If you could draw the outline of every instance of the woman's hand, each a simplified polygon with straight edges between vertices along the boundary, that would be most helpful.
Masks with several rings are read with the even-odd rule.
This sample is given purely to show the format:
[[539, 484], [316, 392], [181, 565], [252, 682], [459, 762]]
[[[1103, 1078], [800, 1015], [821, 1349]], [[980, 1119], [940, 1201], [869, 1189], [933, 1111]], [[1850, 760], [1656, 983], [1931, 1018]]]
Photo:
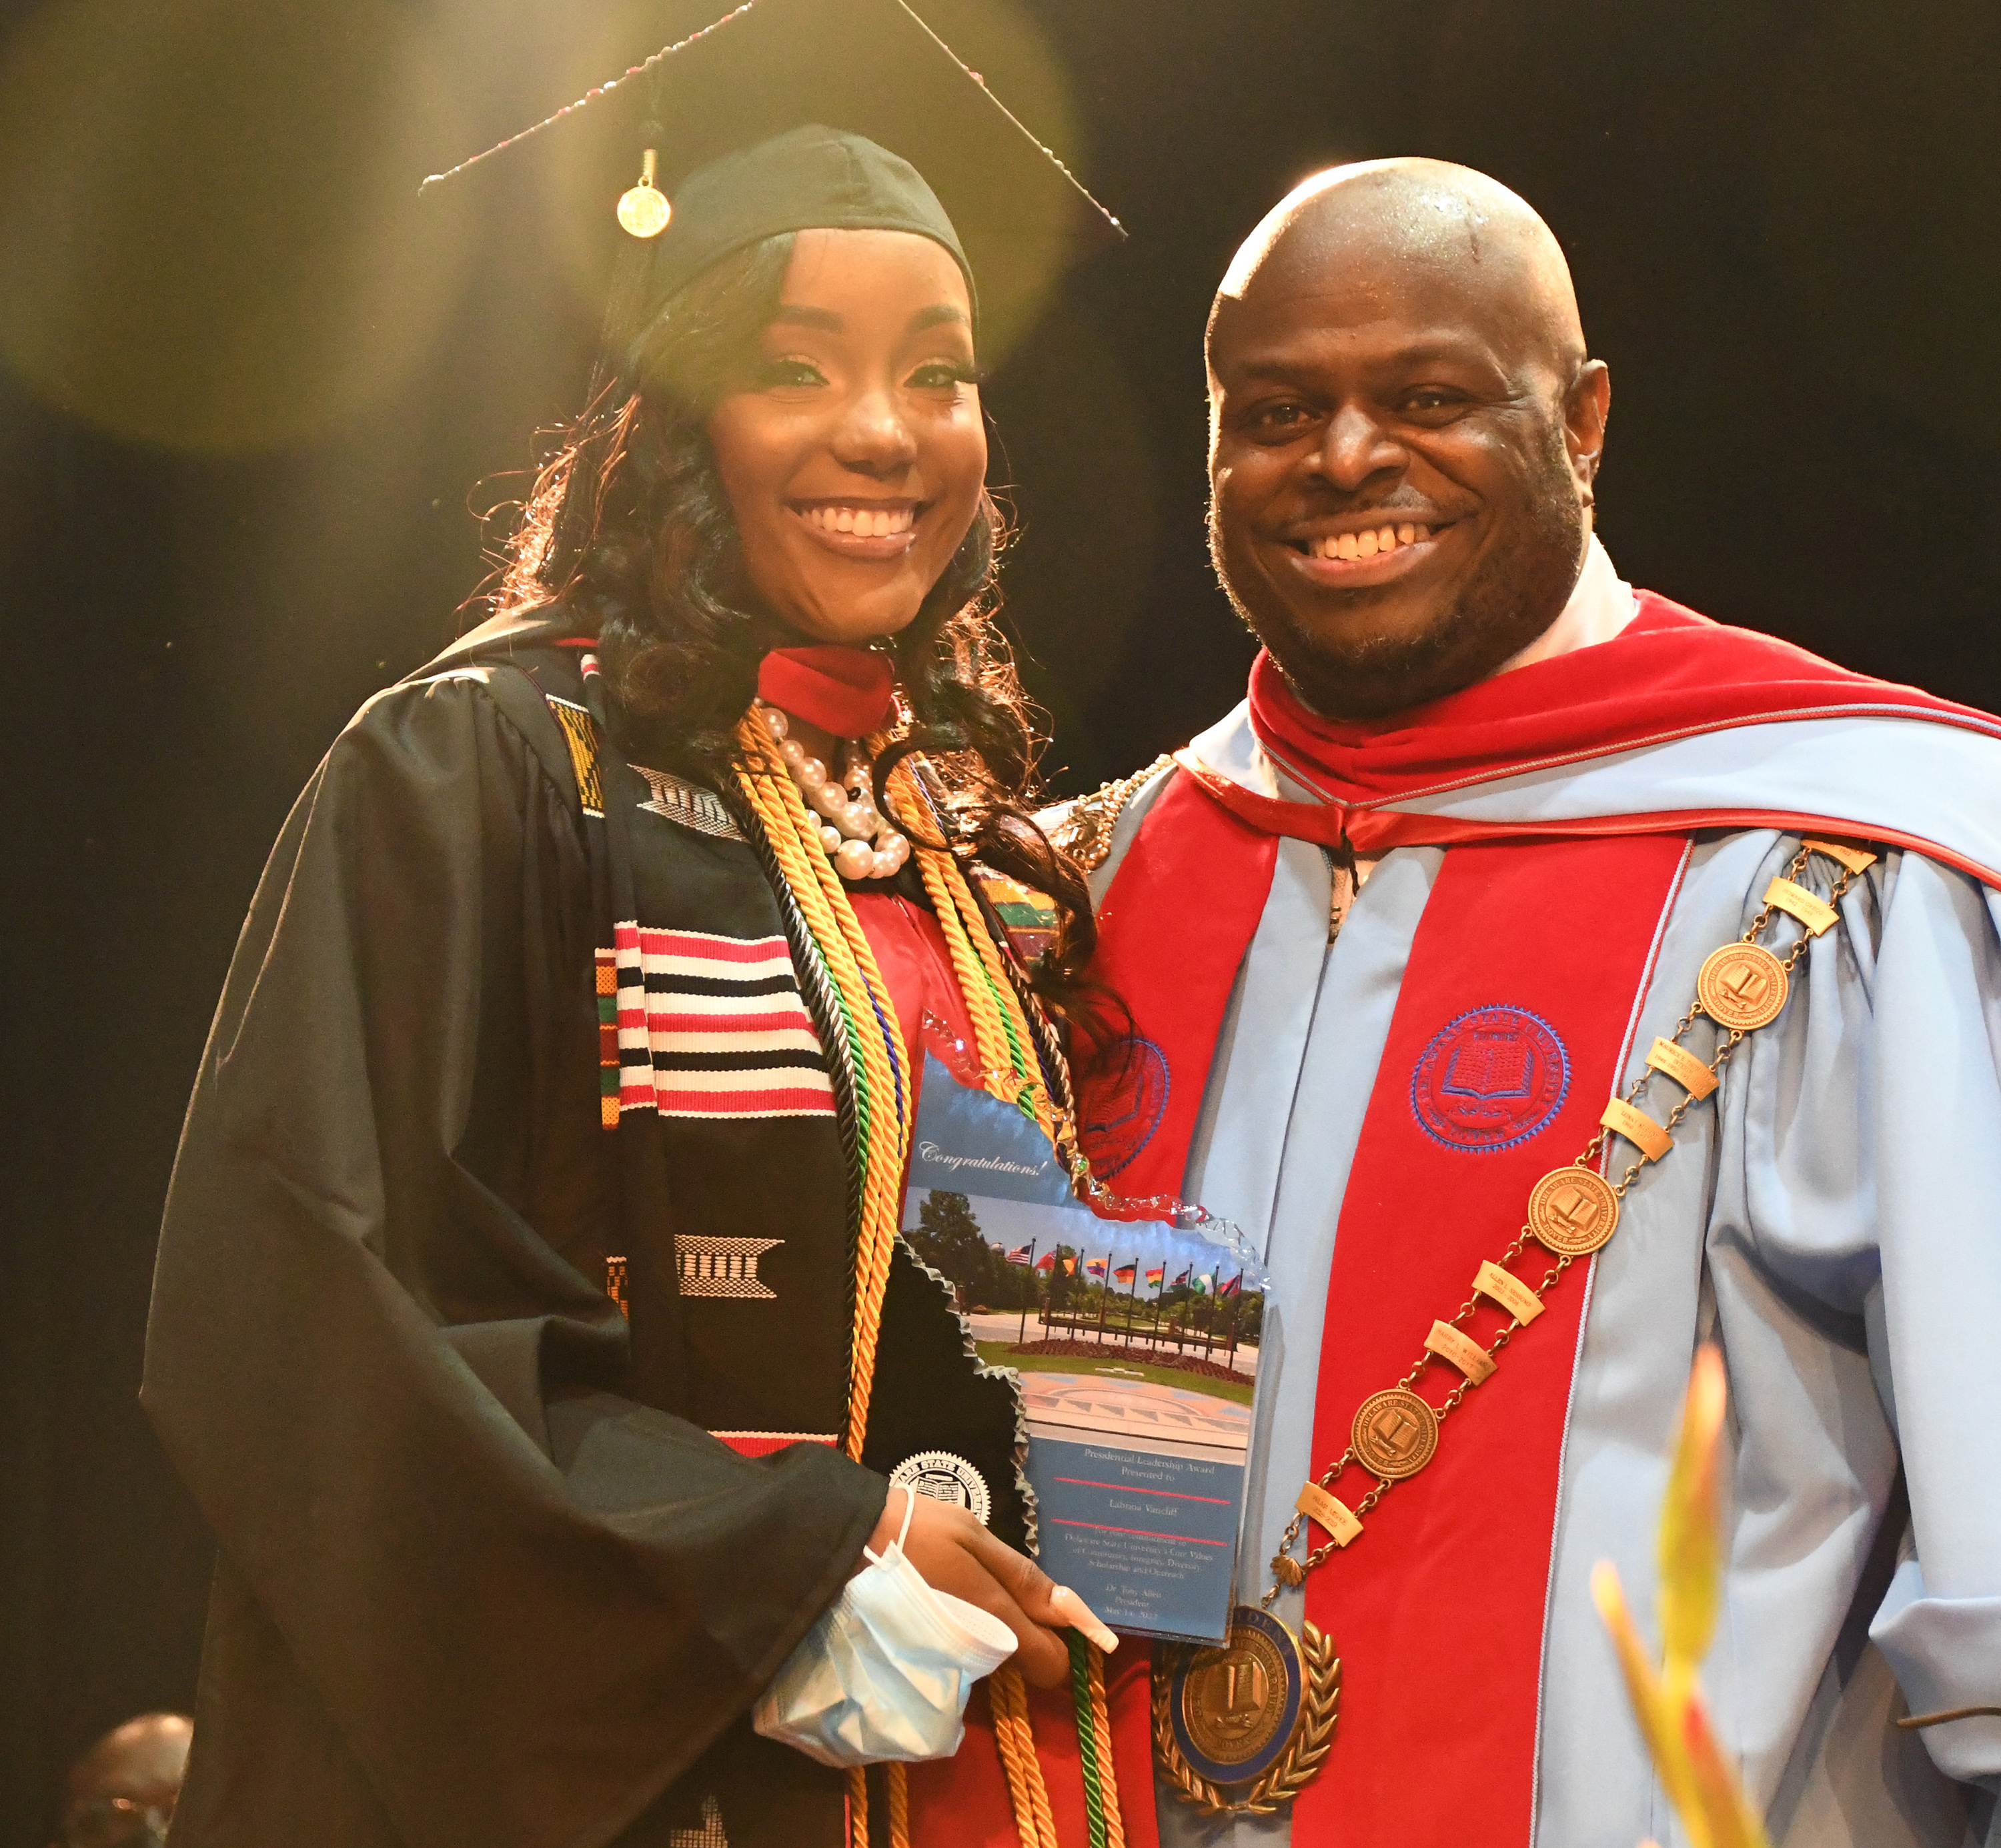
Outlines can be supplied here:
[[[1074, 1592], [1055, 1585], [1035, 1563], [990, 1533], [969, 1511], [905, 1491], [911, 1505], [904, 1551], [926, 1583], [991, 1613], [1014, 1630], [1019, 1646], [1014, 1658], [1027, 1680], [1042, 1688], [1060, 1685], [1070, 1672], [1068, 1647], [1056, 1631], [1073, 1626], [1108, 1651], [1117, 1647], [1117, 1638]], [[893, 1490], [868, 1545], [879, 1555], [894, 1543], [906, 1516], [903, 1498]]]

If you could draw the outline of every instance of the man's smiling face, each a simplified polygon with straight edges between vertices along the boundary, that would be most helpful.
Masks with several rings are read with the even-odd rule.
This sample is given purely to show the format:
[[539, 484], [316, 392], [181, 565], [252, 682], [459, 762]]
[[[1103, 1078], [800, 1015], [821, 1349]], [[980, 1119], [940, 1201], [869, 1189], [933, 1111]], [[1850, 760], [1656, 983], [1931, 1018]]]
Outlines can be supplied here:
[[1310, 706], [1328, 717], [1366, 718], [1425, 702], [1484, 677], [1536, 637], [1561, 611], [1581, 565], [1609, 390], [1603, 366], [1585, 360], [1561, 258], [1516, 226], [1436, 186], [1425, 164], [1362, 172], [1317, 193], [1241, 253], [1217, 301], [1209, 330], [1213, 555], [1231, 598]]

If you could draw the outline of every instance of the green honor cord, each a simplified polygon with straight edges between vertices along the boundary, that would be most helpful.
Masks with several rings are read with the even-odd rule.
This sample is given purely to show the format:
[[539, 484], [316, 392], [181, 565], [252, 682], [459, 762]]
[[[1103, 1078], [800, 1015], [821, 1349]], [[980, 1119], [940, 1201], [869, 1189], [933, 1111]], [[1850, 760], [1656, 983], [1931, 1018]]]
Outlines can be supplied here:
[[1108, 1848], [1108, 1839], [1098, 1752], [1098, 1738], [1094, 1721], [1089, 1659], [1089, 1644], [1082, 1634], [1073, 1627], [1067, 1634], [1082, 1779], [1084, 1794], [1089, 1848]]

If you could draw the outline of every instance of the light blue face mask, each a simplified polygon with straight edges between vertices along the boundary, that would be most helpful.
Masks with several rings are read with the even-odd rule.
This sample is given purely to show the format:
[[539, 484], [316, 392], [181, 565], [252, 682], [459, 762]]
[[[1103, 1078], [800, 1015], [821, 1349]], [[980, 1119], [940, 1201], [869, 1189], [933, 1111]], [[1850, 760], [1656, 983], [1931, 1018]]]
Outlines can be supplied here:
[[905, 1512], [896, 1542], [880, 1555], [865, 1548], [870, 1566], [847, 1581], [840, 1595], [798, 1645], [753, 1709], [754, 1730], [833, 1767], [888, 1760], [916, 1761], [951, 1757], [963, 1740], [963, 1714], [973, 1683], [1004, 1662], [1018, 1647], [1014, 1632], [996, 1617], [927, 1584], [903, 1551], [914, 1503], [907, 1489]]

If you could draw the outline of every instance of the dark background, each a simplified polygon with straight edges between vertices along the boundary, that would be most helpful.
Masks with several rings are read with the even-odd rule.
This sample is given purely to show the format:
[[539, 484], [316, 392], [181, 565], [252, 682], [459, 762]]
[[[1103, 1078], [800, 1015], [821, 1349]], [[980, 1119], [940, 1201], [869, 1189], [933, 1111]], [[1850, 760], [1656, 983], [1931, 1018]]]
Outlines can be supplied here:
[[[69, 0], [13, 10], [0, 51], [0, 605], [8, 620], [5, 1241], [0, 1320], [0, 1848], [42, 1848], [61, 1765], [131, 1712], [191, 1701], [211, 1542], [135, 1406], [151, 1247], [182, 1108], [239, 919], [285, 807], [355, 705], [448, 639], [482, 572], [468, 490], [527, 458], [529, 430], [570, 408], [586, 370], [594, 313], [573, 273], [576, 228], [522, 207], [458, 242], [411, 214], [410, 182], [551, 107], [715, 10], [704, 2], [299, 5]], [[1007, 583], [1030, 684], [1053, 715], [1053, 784], [1070, 791], [1137, 766], [1233, 704], [1251, 653], [1206, 568], [1201, 331], [1208, 298], [1237, 239], [1304, 172], [1337, 158], [1420, 151], [1484, 167], [1540, 208], [1571, 256], [1589, 337], [1616, 385], [1600, 528], [1623, 575], [1707, 611], [1971, 703], [2001, 706], [2001, 654], [1990, 639], [2001, 583], [2001, 15], [1985, 0], [1623, 0], [1622, 5], [1389, 0], [917, 0], [920, 9], [1126, 221], [1132, 242], [1075, 280], [990, 389], [1022, 532]]]

